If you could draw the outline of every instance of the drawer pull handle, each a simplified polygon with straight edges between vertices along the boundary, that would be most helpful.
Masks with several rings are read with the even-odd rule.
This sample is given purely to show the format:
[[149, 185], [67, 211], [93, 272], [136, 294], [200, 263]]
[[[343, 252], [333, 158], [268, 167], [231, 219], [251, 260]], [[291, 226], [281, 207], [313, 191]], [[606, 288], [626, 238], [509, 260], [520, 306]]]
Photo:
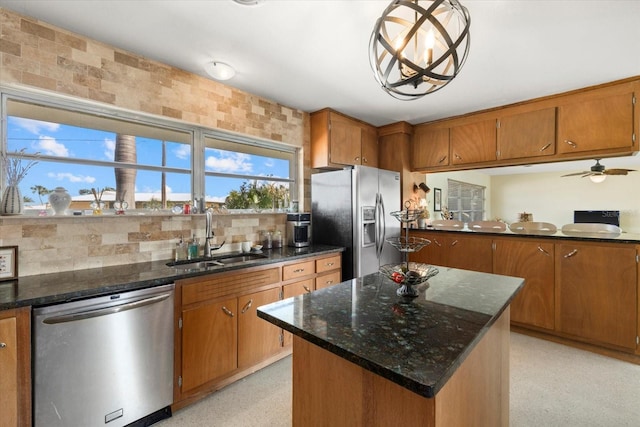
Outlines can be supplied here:
[[333, 282], [333, 280], [329, 280], [324, 283], [327, 285], [331, 285]]
[[564, 258], [568, 258], [573, 257], [576, 253], [577, 255], [578, 250], [576, 249], [575, 249], [568, 253], [569, 254], [564, 255]]
[[245, 305], [241, 311], [242, 314], [246, 313], [246, 312], [252, 305], [252, 299], [250, 299]]
[[541, 252], [548, 256], [550, 256], [549, 252], [544, 249], [540, 246], [537, 246], [537, 249]]
[[362, 160], [363, 163], [368, 163], [367, 159], [365, 158], [367, 157], [363, 157]]
[[311, 293], [312, 292], [310, 288], [305, 285], [303, 285], [304, 290], [308, 293]]
[[454, 246], [458, 244], [458, 240], [454, 240], [451, 244], [451, 246]]
[[456, 154], [454, 154], [455, 158], [458, 160], [462, 160], [462, 157], [460, 155]]
[[360, 157], [358, 156], [356, 157], [355, 158], [354, 160], [357, 162], [360, 161]]
[[439, 164], [445, 161], [447, 157], [446, 155], [444, 156], [440, 159], [438, 161]]
[[0, 348], [5, 348], [7, 347], [6, 343], [2, 342], [0, 342]]
[[564, 142], [571, 146], [573, 148], [577, 148], [577, 144], [574, 142], [570, 140], [565, 140]]
[[325, 263], [325, 266], [330, 267], [334, 265], [334, 262], [328, 262], [330, 263]]
[[234, 317], [233, 311], [232, 313], [230, 310], [223, 306], [222, 309], [222, 311], [226, 314], [231, 317]]
[[548, 143], [542, 147], [539, 151], [542, 152], [549, 148], [552, 144], [550, 143]]
[[295, 273], [299, 273], [304, 272], [304, 268], [300, 268], [293, 271]]
[[436, 240], [438, 239], [433, 239], [433, 241], [437, 246], [441, 247], [441, 244]]

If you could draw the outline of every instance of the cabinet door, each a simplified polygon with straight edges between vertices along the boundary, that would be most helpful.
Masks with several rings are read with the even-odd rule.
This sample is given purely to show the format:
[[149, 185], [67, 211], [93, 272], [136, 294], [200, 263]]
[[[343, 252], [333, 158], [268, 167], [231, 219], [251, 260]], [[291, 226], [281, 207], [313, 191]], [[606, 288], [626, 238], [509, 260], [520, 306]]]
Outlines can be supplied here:
[[238, 324], [238, 368], [242, 369], [256, 364], [276, 353], [281, 349], [281, 329], [257, 316], [256, 308], [263, 305], [278, 301], [280, 297], [280, 289], [279, 287], [243, 296], [238, 298], [238, 307], [239, 311]]
[[432, 265], [445, 266], [445, 253], [443, 245], [445, 238], [444, 234], [421, 232], [412, 232], [411, 236], [428, 239], [430, 243], [417, 252], [409, 253], [409, 261], [425, 263]]
[[15, 316], [10, 318], [0, 319], [0, 354], [0, 366], [2, 369], [0, 376], [0, 408], [2, 408], [2, 425], [11, 426], [18, 426], [18, 363], [17, 340], [17, 324]]
[[491, 273], [493, 268], [492, 261], [492, 239], [488, 236], [463, 236], [461, 232], [459, 236], [448, 236], [443, 243], [443, 249], [446, 255], [445, 261], [445, 265], [450, 267], [475, 271]]
[[517, 322], [550, 330], [554, 330], [554, 315], [555, 311], [554, 298], [554, 243], [528, 240], [505, 239], [494, 241], [493, 273], [497, 274], [525, 278], [525, 285], [511, 303], [511, 320]]
[[612, 245], [595, 245], [565, 243], [556, 245], [557, 285], [558, 292], [557, 299], [559, 306], [557, 322], [560, 331], [582, 338], [634, 350], [636, 346], [636, 314], [637, 293], [636, 250], [634, 246]]
[[[283, 298], [285, 299], [290, 298], [294, 296], [301, 295], [312, 292], [314, 289], [314, 279], [308, 279], [302, 281], [289, 284], [283, 286]], [[292, 345], [292, 334], [286, 331], [283, 331], [283, 345], [287, 347]]]
[[365, 126], [361, 127], [361, 164], [365, 166], [378, 167], [378, 149], [377, 132], [376, 128]]
[[558, 106], [558, 153], [568, 153], [621, 148], [633, 149], [634, 143], [632, 139], [633, 131], [633, 92], [609, 95], [604, 91], [602, 97], [591, 99], [581, 99], [577, 102]]
[[411, 159], [413, 170], [433, 167], [446, 166], [450, 164], [449, 157], [449, 138], [450, 132], [448, 128], [432, 129], [425, 127], [416, 127], [413, 137], [411, 147], [412, 158]]
[[233, 298], [225, 301], [207, 304], [183, 311], [182, 316], [183, 321], [182, 334], [182, 389], [183, 393], [229, 373], [237, 368], [237, 299]]
[[554, 107], [500, 118], [497, 133], [499, 159], [510, 159], [546, 156], [555, 154], [556, 109]]
[[477, 163], [496, 160], [496, 120], [486, 120], [479, 122], [456, 126], [451, 128], [451, 164], [455, 165]]
[[330, 130], [329, 134], [330, 146], [330, 162], [347, 165], [357, 165], [361, 164], [361, 128], [359, 124], [337, 114], [330, 113]]

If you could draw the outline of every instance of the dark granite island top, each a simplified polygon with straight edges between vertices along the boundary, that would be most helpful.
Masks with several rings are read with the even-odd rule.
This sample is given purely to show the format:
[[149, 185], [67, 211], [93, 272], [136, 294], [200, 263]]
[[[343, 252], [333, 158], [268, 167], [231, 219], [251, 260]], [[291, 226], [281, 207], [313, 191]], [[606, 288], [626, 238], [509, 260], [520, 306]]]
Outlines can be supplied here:
[[[258, 316], [294, 334], [294, 339], [299, 338], [354, 364], [367, 371], [384, 378], [424, 398], [432, 400], [462, 364], [499, 318], [506, 318], [507, 340], [506, 352], [508, 358], [508, 306], [523, 284], [523, 279], [449, 268], [439, 267], [439, 274], [420, 287], [420, 296], [407, 300], [396, 295], [397, 285], [378, 273], [344, 282], [332, 287], [263, 306], [258, 309]], [[294, 380], [297, 348], [294, 341]], [[294, 381], [294, 403], [296, 398], [296, 390]]]

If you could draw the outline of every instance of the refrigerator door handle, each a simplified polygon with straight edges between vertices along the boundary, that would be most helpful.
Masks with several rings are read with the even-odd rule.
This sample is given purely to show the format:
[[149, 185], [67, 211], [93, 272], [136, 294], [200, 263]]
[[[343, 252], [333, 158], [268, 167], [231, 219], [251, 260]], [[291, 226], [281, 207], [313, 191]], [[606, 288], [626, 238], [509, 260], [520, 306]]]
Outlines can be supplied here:
[[380, 204], [380, 194], [376, 192], [376, 197], [374, 213], [375, 217], [374, 219], [375, 223], [375, 243], [376, 257], [379, 258], [380, 235], [380, 230], [379, 226], [380, 220], [380, 214], [379, 210]]
[[386, 236], [386, 217], [385, 206], [382, 194], [379, 195], [380, 207], [380, 223], [381, 237], [380, 241], [378, 258], [381, 258], [384, 244]]

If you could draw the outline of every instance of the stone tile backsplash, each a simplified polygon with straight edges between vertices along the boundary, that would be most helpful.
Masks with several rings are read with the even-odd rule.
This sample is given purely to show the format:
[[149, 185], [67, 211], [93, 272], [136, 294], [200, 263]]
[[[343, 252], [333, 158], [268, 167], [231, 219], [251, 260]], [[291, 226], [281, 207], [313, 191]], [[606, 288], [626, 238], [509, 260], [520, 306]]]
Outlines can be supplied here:
[[[143, 216], [61, 217], [38, 218], [20, 217], [0, 217], [0, 246], [19, 246], [19, 275], [24, 276], [151, 261], [173, 259], [175, 246], [181, 236], [187, 241], [194, 235], [204, 244], [204, 215], [155, 215]], [[258, 243], [262, 230], [286, 232], [286, 214], [278, 213], [264, 214], [238, 214], [214, 215], [212, 226], [215, 236], [211, 243], [218, 244], [227, 241], [218, 253], [240, 251], [240, 242], [248, 240]]]

